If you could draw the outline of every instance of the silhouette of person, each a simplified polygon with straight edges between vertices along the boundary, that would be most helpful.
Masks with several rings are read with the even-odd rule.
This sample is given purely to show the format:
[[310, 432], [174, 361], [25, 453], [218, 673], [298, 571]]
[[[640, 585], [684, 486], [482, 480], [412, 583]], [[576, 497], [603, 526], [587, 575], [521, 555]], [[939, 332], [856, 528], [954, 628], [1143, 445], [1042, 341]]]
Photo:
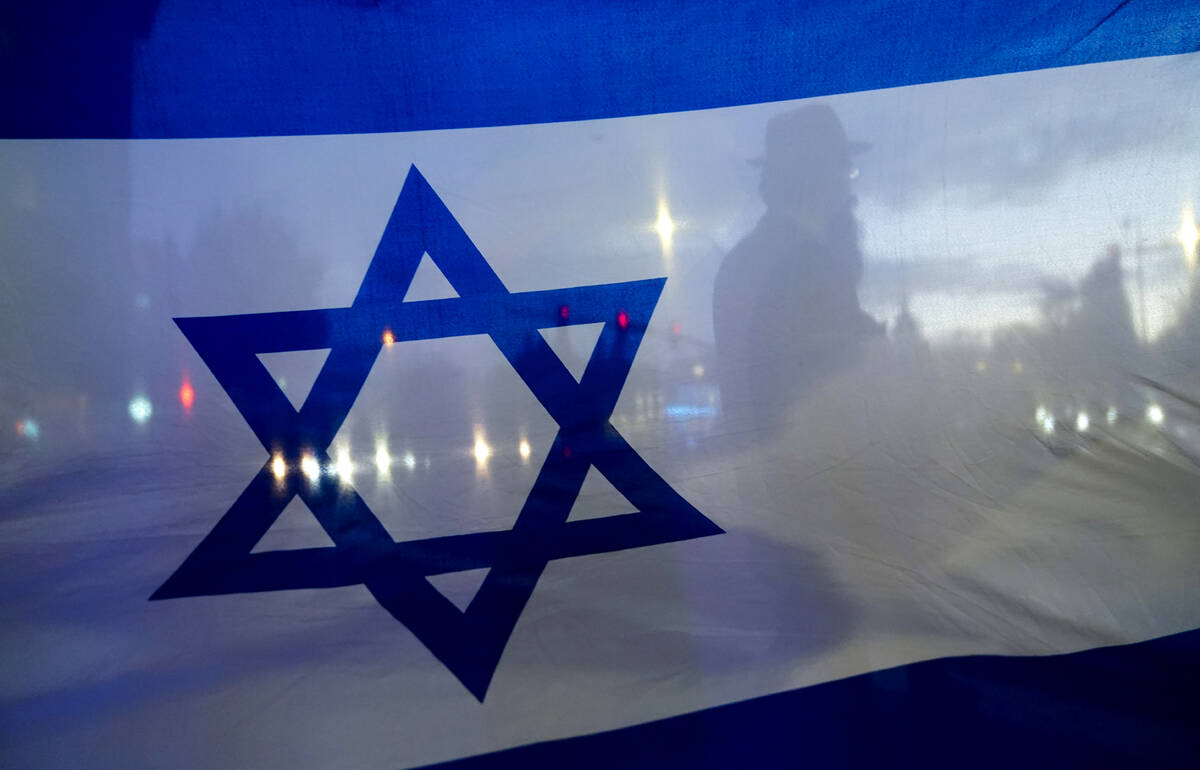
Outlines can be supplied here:
[[713, 315], [723, 409], [726, 419], [759, 429], [770, 429], [817, 382], [857, 361], [867, 340], [884, 335], [884, 328], [861, 309], [856, 291], [864, 269], [851, 183], [854, 172], [852, 156], [869, 146], [848, 140], [841, 122], [829, 106], [814, 103], [773, 117], [766, 123], [765, 156], [756, 162], [763, 169], [759, 189], [767, 209], [753, 230], [737, 244], [720, 265], [714, 284]]

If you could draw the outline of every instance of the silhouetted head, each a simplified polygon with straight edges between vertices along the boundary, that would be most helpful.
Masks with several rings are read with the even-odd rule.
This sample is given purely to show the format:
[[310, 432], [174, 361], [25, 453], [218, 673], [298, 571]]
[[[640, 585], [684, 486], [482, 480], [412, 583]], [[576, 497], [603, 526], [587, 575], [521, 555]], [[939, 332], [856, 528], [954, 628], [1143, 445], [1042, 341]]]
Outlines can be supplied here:
[[815, 220], [815, 224], [823, 226], [837, 212], [851, 209], [855, 203], [850, 184], [854, 169], [853, 156], [869, 148], [868, 144], [849, 140], [837, 115], [828, 105], [818, 103], [801, 107], [773, 117], [767, 122], [764, 156], [751, 162], [762, 167], [760, 191], [768, 208]]

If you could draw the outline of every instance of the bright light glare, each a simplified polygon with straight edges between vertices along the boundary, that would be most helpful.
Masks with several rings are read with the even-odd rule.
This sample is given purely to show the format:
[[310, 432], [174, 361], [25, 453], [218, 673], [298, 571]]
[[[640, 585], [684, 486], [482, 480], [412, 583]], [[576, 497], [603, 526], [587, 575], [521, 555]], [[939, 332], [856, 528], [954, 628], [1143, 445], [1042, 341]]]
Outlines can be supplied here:
[[1160, 405], [1156, 404], [1151, 404], [1146, 411], [1146, 416], [1148, 421], [1155, 425], [1161, 425], [1164, 419], [1164, 412]]
[[475, 441], [473, 452], [477, 463], [485, 463], [491, 455], [491, 449], [488, 444], [484, 441], [482, 437], [477, 437]]
[[302, 473], [311, 481], [315, 481], [318, 477], [320, 473], [320, 465], [312, 454], [306, 454], [302, 457], [300, 465]]
[[150, 401], [144, 395], [138, 395], [131, 400], [128, 406], [128, 412], [132, 420], [139, 425], [144, 424], [149, 420], [152, 414], [152, 406]]
[[1047, 415], [1041, 424], [1044, 433], [1049, 434], [1053, 434], [1055, 427], [1055, 419], [1053, 415]]
[[338, 476], [344, 480], [350, 480], [354, 471], [354, 467], [347, 449], [343, 447], [339, 449], [335, 465], [335, 469]]
[[659, 236], [663, 251], [666, 252], [670, 250], [674, 231], [676, 230], [676, 226], [671, 217], [665, 200], [660, 200], [658, 204], [658, 210], [657, 219], [655, 223], [655, 229]]
[[1080, 432], [1086, 432], [1090, 425], [1090, 420], [1087, 413], [1082, 411], [1077, 415], [1076, 422], [1076, 430]]
[[18, 434], [33, 440], [37, 440], [40, 435], [40, 428], [37, 422], [32, 419], [26, 419], [18, 422], [16, 427]]
[[1198, 262], [1197, 248], [1200, 243], [1200, 231], [1197, 227], [1193, 210], [1190, 204], [1185, 206], [1182, 212], [1182, 219], [1180, 229], [1177, 234], [1178, 239], [1184, 251], [1185, 264], [1189, 270], [1195, 270]]
[[700, 364], [695, 364], [692, 369], [692, 374], [697, 378], [702, 378], [705, 373], [704, 367]]
[[403, 460], [404, 465], [410, 470], [415, 469], [416, 465], [416, 459], [413, 453], [409, 452], [404, 455]]
[[1035, 420], [1039, 425], [1044, 423], [1048, 415], [1046, 407], [1042, 406], [1038, 406], [1035, 412]]
[[275, 453], [272, 458], [271, 467], [272, 473], [277, 480], [282, 480], [286, 474], [287, 468], [286, 464], [281, 454]]
[[392, 345], [395, 341], [395, 337], [393, 333], [390, 329], [386, 329], [382, 335], [382, 340], [385, 345]]
[[528, 460], [531, 454], [531, 447], [528, 441], [522, 438], [519, 443], [518, 449], [520, 456], [523, 460]]
[[375, 464], [379, 473], [385, 475], [389, 473], [391, 462], [391, 458], [385, 445], [380, 442], [377, 447], [374, 459]]

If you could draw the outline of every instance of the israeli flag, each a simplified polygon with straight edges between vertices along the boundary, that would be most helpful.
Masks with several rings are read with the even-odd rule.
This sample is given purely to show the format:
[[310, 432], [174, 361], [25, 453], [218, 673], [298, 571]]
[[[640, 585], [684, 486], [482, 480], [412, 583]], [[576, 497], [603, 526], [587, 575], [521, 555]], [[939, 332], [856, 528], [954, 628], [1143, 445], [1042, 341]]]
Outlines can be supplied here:
[[855, 8], [584, 6], [575, 9], [257, 2], [234, 7], [167, 0], [105, 12], [68, 2], [6, 14], [0, 164], [0, 757], [11, 767], [631, 767], [874, 766], [1195, 767], [1200, 657], [1200, 12], [1156, 1], [1011, 9], [884, 3]]

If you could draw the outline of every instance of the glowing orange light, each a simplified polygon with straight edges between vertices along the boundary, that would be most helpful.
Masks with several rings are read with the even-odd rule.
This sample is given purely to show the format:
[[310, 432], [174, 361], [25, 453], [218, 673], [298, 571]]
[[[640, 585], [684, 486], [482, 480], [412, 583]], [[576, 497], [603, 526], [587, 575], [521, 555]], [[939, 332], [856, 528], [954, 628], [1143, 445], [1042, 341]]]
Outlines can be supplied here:
[[620, 310], [617, 314], [616, 319], [617, 324], [620, 329], [624, 330], [629, 327], [630, 321], [628, 314], [624, 310]]
[[382, 340], [385, 345], [392, 345], [395, 341], [394, 335], [390, 329], [385, 329], [382, 336]]
[[179, 390], [179, 400], [185, 411], [190, 411], [193, 407], [195, 396], [194, 390], [189, 381], [184, 380]]

